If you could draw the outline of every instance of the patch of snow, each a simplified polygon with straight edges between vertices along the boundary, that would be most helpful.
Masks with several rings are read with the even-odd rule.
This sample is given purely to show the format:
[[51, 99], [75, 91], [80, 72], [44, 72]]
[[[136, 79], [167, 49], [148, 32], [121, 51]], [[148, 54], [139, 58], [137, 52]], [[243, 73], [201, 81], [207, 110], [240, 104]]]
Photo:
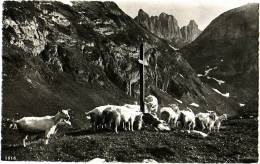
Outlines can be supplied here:
[[178, 74], [183, 78], [184, 78], [182, 74]]
[[241, 107], [245, 106], [245, 104], [241, 103], [239, 103], [240, 108]]
[[250, 118], [253, 118], [253, 116], [250, 116]]
[[221, 59], [221, 63], [222, 62], [225, 60]]
[[216, 81], [219, 85], [221, 85], [225, 83], [225, 81], [217, 79], [213, 77], [207, 76], [207, 79], [212, 79]]
[[241, 119], [244, 117], [239, 117]]
[[174, 50], [179, 50], [179, 49], [174, 47], [170, 45], [169, 46]]
[[175, 100], [181, 104], [182, 104], [182, 101], [178, 99], [174, 98]]
[[[205, 72], [203, 76], [203, 74], [197, 74], [198, 77], [203, 77], [208, 75], [210, 71], [217, 69], [217, 67], [211, 68], [208, 67], [210, 66], [206, 66], [206, 68], [209, 68], [203, 72]], [[207, 77], [205, 78], [209, 79], [212, 77]]]
[[28, 78], [26, 78], [26, 81], [32, 84], [32, 80]]
[[221, 80], [211, 77], [212, 79], [216, 81], [219, 85], [221, 85], [225, 83], [225, 81]]
[[199, 107], [199, 105], [195, 103], [191, 103], [190, 105], [195, 107]]
[[[205, 72], [204, 76], [208, 75], [210, 71], [217, 69], [217, 67], [213, 67], [215, 68], [209, 68], [210, 69], [205, 70]], [[208, 65], [207, 67], [208, 68]]]
[[230, 94], [228, 93], [222, 94], [224, 93], [222, 93], [218, 90], [214, 88], [212, 88], [215, 92], [223, 96], [224, 97], [228, 97], [226, 98], [230, 97]]

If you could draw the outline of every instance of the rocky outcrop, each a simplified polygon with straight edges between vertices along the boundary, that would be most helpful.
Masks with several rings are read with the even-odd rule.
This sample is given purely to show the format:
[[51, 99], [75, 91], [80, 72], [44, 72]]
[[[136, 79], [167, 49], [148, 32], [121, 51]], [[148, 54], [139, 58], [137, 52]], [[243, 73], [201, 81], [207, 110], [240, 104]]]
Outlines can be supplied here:
[[[201, 79], [209, 84], [223, 93], [230, 93], [230, 97], [234, 99], [239, 104], [247, 104], [258, 98], [258, 74], [258, 42], [259, 24], [258, 13], [259, 5], [257, 4], [249, 4], [230, 10], [222, 14], [213, 20], [200, 35], [195, 41], [185, 47], [181, 51], [184, 56], [198, 73]], [[256, 105], [255, 110], [256, 112], [258, 108]], [[256, 102], [251, 104], [257, 104]]]
[[196, 39], [201, 32], [198, 28], [198, 26], [194, 20], [191, 20], [189, 24], [185, 26], [180, 29], [180, 28], [176, 19], [174, 16], [166, 14], [167, 13], [162, 13], [158, 16], [151, 16], [151, 17], [145, 12], [141, 9], [140, 9], [138, 13], [137, 17], [135, 17], [135, 21], [139, 23], [139, 24], [147, 29], [159, 37], [167, 40], [173, 43], [178, 47], [181, 47], [191, 42]]

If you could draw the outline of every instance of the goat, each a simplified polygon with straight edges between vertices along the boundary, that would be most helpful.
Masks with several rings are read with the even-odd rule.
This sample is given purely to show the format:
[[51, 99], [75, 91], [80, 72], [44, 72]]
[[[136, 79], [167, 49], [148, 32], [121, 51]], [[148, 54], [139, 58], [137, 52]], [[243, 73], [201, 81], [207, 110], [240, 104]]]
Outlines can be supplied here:
[[102, 114], [105, 109], [110, 107], [112, 105], [103, 105], [105, 106], [100, 106], [95, 108], [92, 110], [88, 112], [85, 112], [85, 117], [86, 115], [87, 119], [90, 119], [91, 127], [92, 125], [92, 130], [95, 131], [101, 126], [102, 129], [103, 125], [102, 123], [103, 119]]
[[59, 111], [55, 116], [31, 117], [24, 117], [18, 120], [12, 122], [12, 123], [9, 127], [14, 129], [18, 129], [18, 130], [26, 135], [24, 139], [23, 140], [23, 146], [26, 147], [26, 140], [28, 139], [28, 135], [43, 132], [45, 132], [45, 139], [44, 143], [47, 144], [51, 135], [55, 134], [56, 131], [55, 130], [58, 123], [62, 121], [66, 122], [68, 124], [72, 124], [68, 121], [70, 118], [68, 112], [70, 109], [66, 110]]
[[173, 109], [172, 107], [164, 107], [160, 109], [160, 119], [165, 120], [167, 124], [172, 125], [174, 126], [172, 127], [176, 127], [177, 125], [177, 121], [179, 117], [180, 112], [178, 107]]
[[145, 105], [147, 106], [148, 112], [149, 113], [154, 114], [152, 115], [157, 116], [158, 106], [158, 100], [155, 96], [151, 95], [150, 95], [146, 97], [145, 100]]
[[191, 109], [190, 108], [186, 108], [189, 110], [181, 110], [180, 112], [179, 119], [177, 119], [181, 121], [183, 125], [183, 129], [187, 129], [186, 128], [188, 124], [188, 130], [192, 129], [193, 131], [196, 125], [195, 120], [195, 115]]
[[222, 122], [222, 121], [227, 120], [227, 114], [222, 114], [224, 115], [219, 116], [216, 120], [214, 124], [214, 132], [215, 130], [216, 128], [218, 133]]
[[196, 116], [196, 118], [201, 122], [202, 128], [202, 132], [206, 127], [209, 131], [210, 133], [211, 131], [214, 126], [216, 119], [217, 121], [217, 116], [215, 112], [211, 112], [209, 113], [198, 113]]

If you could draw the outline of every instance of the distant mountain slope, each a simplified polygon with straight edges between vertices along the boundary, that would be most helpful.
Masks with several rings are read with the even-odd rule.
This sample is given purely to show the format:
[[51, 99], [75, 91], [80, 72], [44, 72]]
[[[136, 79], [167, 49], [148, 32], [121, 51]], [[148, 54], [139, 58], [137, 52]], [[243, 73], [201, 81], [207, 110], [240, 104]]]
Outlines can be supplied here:
[[150, 17], [146, 12], [141, 9], [140, 9], [137, 16], [135, 17], [135, 21], [139, 23], [139, 24], [159, 37], [167, 40], [173, 43], [176, 47], [181, 47], [191, 42], [198, 37], [198, 36], [201, 32], [198, 27], [198, 26], [194, 20], [191, 20], [187, 26], [183, 26], [182, 28], [179, 27], [178, 22], [174, 16], [166, 14], [167, 13], [162, 13], [158, 16], [152, 16]]
[[[212, 21], [196, 40], [182, 49], [181, 51], [186, 59], [188, 60], [191, 65], [197, 72], [203, 81], [209, 83], [210, 85], [224, 93], [228, 92], [238, 103], [245, 104], [249, 103], [257, 97], [258, 89], [258, 51], [259, 13], [259, 4], [252, 3], [254, 4], [249, 4], [230, 10], [222, 14]], [[256, 105], [254, 109], [258, 109]]]

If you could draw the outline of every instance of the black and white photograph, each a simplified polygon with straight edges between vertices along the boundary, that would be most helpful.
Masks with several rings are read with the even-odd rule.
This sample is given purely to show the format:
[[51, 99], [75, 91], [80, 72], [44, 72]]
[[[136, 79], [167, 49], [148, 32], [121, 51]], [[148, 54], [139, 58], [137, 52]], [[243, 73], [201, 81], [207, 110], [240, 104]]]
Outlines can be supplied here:
[[259, 0], [114, 0], [78, 1], [74, 0], [36, 1], [15, 0], [1, 2], [1, 57], [0, 61], [1, 83], [1, 161], [87, 162], [92, 163], [253, 163], [259, 163], [258, 135], [259, 46]]

